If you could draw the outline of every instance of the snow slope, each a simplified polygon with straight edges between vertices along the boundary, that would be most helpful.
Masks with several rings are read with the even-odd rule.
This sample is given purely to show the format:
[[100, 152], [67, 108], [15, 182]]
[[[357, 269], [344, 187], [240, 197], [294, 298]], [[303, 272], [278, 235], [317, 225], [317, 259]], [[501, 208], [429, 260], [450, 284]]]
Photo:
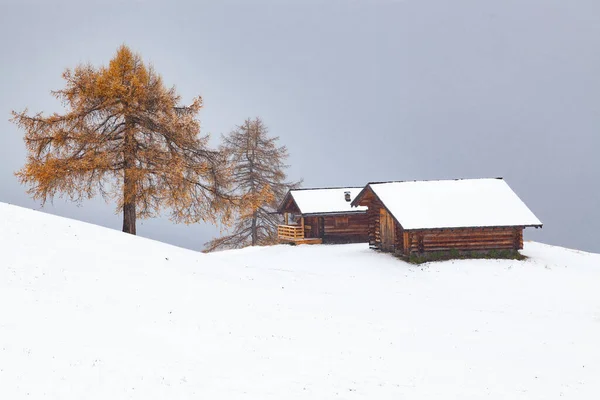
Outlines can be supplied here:
[[205, 255], [99, 227], [0, 203], [0, 399], [425, 399], [600, 399], [600, 255], [526, 242], [527, 261], [461, 261], [412, 266], [359, 245], [254, 248]]

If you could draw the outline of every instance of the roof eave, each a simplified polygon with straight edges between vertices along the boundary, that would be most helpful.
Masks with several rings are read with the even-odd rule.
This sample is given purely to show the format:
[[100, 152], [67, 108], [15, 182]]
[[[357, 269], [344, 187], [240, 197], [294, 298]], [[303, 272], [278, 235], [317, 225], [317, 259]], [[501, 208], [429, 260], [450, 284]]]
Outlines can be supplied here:
[[286, 194], [283, 199], [278, 208], [277, 209], [277, 213], [281, 214], [284, 213], [283, 209], [288, 200], [289, 197], [291, 197], [293, 201], [297, 208], [301, 211], [294, 199], [293, 200], [292, 191], [294, 189], [290, 189]]
[[361, 199], [365, 191], [369, 188], [370, 188], [370, 183], [369, 183], [358, 193], [352, 201], [350, 205], [352, 206], [350, 207], [358, 207], [357, 201]]
[[305, 213], [299, 214], [302, 216], [332, 216], [336, 215], [359, 214], [366, 214], [368, 210], [351, 210], [349, 211], [343, 211], [325, 212]]
[[407, 231], [430, 230], [435, 229], [449, 230], [456, 229], [472, 229], [495, 228], [501, 228], [520, 227], [527, 228], [529, 227], [542, 228], [544, 224], [528, 224], [526, 225], [518, 224], [516, 225], [505, 225], [483, 226], [466, 226], [444, 227], [425, 227], [415, 228], [403, 229]]

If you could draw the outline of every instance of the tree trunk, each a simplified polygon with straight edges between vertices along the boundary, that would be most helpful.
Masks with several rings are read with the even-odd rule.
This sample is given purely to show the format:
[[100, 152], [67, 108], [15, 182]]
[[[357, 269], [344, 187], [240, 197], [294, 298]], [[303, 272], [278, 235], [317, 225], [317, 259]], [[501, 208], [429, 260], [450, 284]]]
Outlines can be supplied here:
[[136, 181], [134, 169], [135, 167], [135, 139], [130, 129], [125, 133], [124, 146], [124, 176], [123, 199], [123, 232], [124, 232], [136, 235], [136, 193], [137, 189], [136, 185]]
[[257, 219], [257, 215], [256, 210], [253, 214], [251, 230], [252, 238], [252, 246], [255, 246], [257, 242], [257, 224], [256, 226]]
[[136, 207], [135, 202], [131, 203], [125, 203], [123, 207], [123, 232], [129, 233], [135, 235], [136, 235]]
[[[255, 159], [256, 141], [256, 137], [253, 144], [254, 145], [248, 145], [251, 151], [251, 156], [249, 160], [249, 171], [251, 178], [250, 188], [250, 192], [255, 198], [257, 191], [254, 180], [254, 167]], [[251, 229], [251, 245], [255, 246], [257, 242], [257, 212], [255, 209], [252, 216]], [[255, 132], [253, 132], [249, 120], [246, 121], [248, 136], [248, 143]]]

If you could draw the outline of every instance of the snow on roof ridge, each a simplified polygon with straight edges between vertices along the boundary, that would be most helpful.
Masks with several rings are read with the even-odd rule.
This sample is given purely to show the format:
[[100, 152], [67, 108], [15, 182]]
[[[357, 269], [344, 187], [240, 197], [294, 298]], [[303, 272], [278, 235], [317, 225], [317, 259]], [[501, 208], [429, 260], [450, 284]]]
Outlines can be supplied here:
[[290, 189], [291, 193], [293, 191], [298, 191], [317, 190], [324, 190], [333, 189], [331, 190], [340, 189], [361, 189], [365, 186], [341, 186], [337, 187], [322, 187], [302, 188]]
[[504, 177], [479, 177], [475, 178], [459, 178], [437, 179], [425, 179], [401, 180], [379, 181], [374, 181], [368, 182], [365, 186], [373, 184], [399, 183], [416, 182], [428, 182], [447, 181], [451, 181], [474, 180], [492, 180], [490, 179], [504, 180]]

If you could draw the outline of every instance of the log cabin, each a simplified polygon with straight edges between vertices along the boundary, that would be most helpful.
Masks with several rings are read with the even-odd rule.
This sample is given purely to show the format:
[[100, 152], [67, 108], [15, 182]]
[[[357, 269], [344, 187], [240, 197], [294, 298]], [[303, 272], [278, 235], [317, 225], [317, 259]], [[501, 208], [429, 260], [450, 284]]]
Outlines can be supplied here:
[[378, 182], [369, 183], [352, 201], [352, 206], [367, 207], [369, 247], [406, 256], [436, 252], [448, 252], [452, 251], [467, 252], [488, 252], [492, 250], [511, 250], [516, 251], [523, 248], [523, 230], [527, 227], [542, 228], [542, 223], [521, 200], [502, 178], [490, 179], [461, 179], [453, 180]]
[[347, 188], [317, 188], [289, 190], [278, 209], [278, 212], [284, 215], [284, 225], [278, 226], [278, 237], [280, 242], [300, 244], [339, 243], [349, 243], [368, 242], [368, 229], [367, 208], [362, 206], [352, 207], [351, 202], [363, 187], [351, 187]]

